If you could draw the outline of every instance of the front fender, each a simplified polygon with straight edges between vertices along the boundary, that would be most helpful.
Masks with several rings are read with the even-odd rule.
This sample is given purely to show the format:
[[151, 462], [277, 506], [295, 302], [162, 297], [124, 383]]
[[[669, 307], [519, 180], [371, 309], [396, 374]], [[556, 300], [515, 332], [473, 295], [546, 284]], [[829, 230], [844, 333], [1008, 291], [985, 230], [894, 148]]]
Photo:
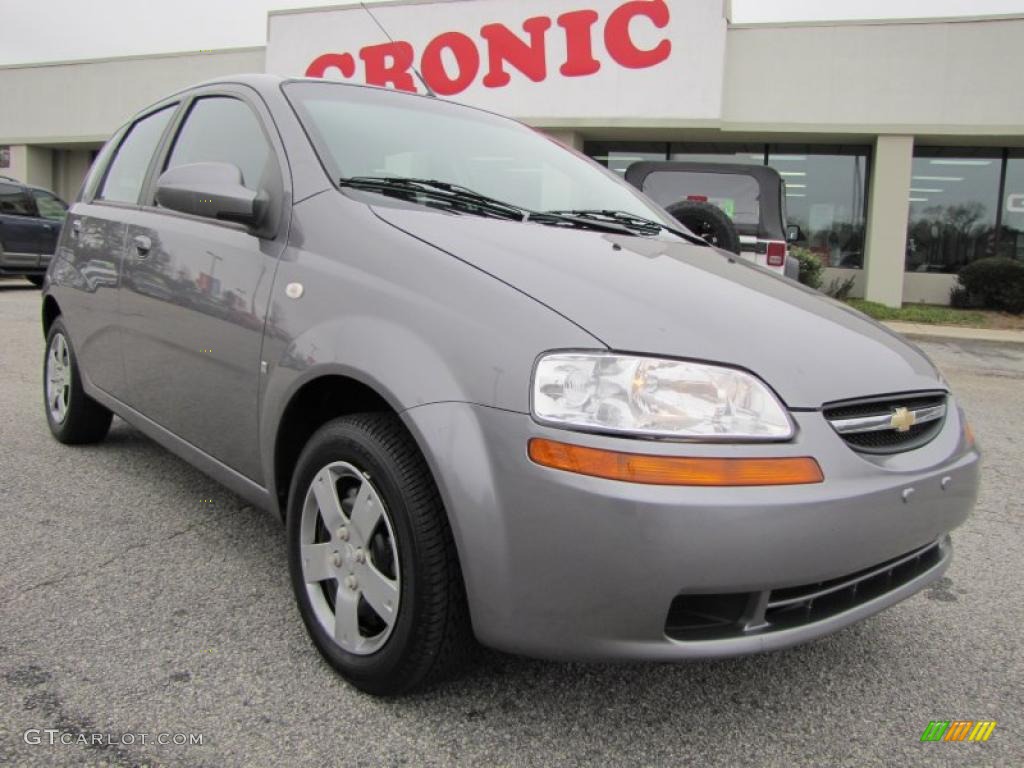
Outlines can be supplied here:
[[262, 378], [260, 426], [262, 463], [267, 477], [273, 478], [274, 446], [288, 404], [303, 385], [321, 376], [342, 375], [365, 384], [387, 401], [396, 412], [439, 402], [463, 402], [522, 412], [529, 410], [529, 381], [535, 359], [543, 350], [562, 348], [603, 347], [600, 342], [556, 312], [513, 287], [443, 251], [380, 220], [366, 205], [333, 191], [308, 199], [293, 209], [292, 245], [283, 254], [275, 277], [262, 357], [268, 367]]

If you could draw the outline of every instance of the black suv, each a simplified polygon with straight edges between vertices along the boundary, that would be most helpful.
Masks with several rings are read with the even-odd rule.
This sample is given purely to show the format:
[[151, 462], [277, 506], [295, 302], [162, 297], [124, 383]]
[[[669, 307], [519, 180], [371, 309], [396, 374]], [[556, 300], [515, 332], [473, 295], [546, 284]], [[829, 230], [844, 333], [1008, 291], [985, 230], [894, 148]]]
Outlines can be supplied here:
[[38, 287], [42, 285], [44, 275], [55, 248], [68, 207], [66, 203], [50, 191], [28, 185], [7, 176], [0, 176], [0, 276], [24, 276]]

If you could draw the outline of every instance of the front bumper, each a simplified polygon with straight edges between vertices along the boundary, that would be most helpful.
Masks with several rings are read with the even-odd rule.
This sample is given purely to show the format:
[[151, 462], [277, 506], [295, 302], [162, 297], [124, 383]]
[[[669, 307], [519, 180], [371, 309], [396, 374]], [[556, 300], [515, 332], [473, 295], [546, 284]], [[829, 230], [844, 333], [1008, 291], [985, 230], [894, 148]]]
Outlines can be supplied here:
[[[790, 646], [834, 631], [908, 597], [943, 574], [952, 556], [947, 534], [965, 519], [977, 495], [979, 453], [964, 443], [959, 412], [952, 406], [943, 430], [930, 444], [906, 453], [882, 457], [862, 457], [843, 443], [818, 412], [794, 413], [800, 431], [792, 443], [781, 445], [685, 445], [575, 433], [539, 426], [527, 415], [466, 404], [445, 403], [417, 407], [402, 414], [428, 458], [448, 510], [466, 583], [474, 629], [481, 642], [508, 652], [558, 659], [676, 659], [727, 656]], [[605, 480], [537, 467], [526, 457], [526, 445], [532, 436], [627, 452], [719, 456], [815, 456], [827, 479], [819, 485], [737, 488], [656, 487]], [[756, 618], [757, 602], [788, 595], [864, 571], [932, 546], [916, 569], [878, 589], [824, 614], [808, 610], [806, 621], [768, 627]], [[679, 596], [750, 595], [750, 606], [735, 631], [719, 631], [697, 640], [668, 629], [673, 604]]]

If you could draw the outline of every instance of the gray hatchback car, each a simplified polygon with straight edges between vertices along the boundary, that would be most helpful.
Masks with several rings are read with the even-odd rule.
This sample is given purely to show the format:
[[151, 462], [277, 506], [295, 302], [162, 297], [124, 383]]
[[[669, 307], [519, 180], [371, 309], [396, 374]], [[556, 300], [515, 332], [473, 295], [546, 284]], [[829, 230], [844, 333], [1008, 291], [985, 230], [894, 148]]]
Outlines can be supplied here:
[[977, 494], [979, 456], [961, 410], [924, 354], [859, 313], [703, 243], [644, 196], [595, 164], [517, 122], [441, 100], [373, 88], [260, 75], [208, 83], [173, 95], [141, 113], [107, 142], [70, 213], [43, 289], [46, 415], [55, 438], [69, 444], [101, 440], [114, 413], [251, 502], [285, 519], [291, 578], [300, 614], [317, 649], [348, 681], [372, 694], [396, 694], [441, 678], [464, 661], [475, 640], [504, 651], [548, 658], [683, 660], [778, 649], [822, 636], [904, 599], [939, 577], [951, 562], [950, 531], [966, 518]]

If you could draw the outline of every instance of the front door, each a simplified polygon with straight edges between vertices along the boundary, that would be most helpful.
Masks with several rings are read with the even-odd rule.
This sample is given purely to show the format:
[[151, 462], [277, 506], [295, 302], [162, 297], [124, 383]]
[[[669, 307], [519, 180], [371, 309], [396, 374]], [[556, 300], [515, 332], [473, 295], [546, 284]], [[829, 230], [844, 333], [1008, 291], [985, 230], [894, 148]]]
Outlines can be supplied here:
[[[262, 482], [258, 444], [258, 404], [262, 335], [277, 258], [283, 247], [283, 238], [263, 239], [240, 225], [176, 213], [158, 206], [153, 200], [127, 215], [128, 226], [120, 306], [124, 355], [130, 405], [161, 426], [254, 481]], [[241, 168], [245, 185], [281, 201], [280, 167], [260, 116], [249, 103], [232, 96], [213, 94], [194, 98], [163, 163], [153, 174], [181, 165], [200, 162], [227, 162]]]

